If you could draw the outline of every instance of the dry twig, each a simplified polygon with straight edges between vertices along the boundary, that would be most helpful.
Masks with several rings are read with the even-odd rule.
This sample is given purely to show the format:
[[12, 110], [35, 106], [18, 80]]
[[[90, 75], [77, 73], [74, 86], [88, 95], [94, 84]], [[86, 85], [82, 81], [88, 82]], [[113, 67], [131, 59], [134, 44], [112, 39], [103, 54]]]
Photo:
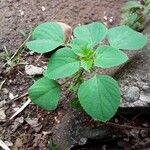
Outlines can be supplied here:
[[0, 141], [0, 147], [1, 147], [5, 150], [11, 150], [1, 139]]
[[29, 98], [22, 106], [22, 107], [17, 110], [10, 118], [9, 120], [11, 120], [24, 110], [29, 104], [31, 101]]
[[126, 129], [132, 129], [141, 130], [145, 130], [150, 131], [150, 128], [146, 128], [134, 126], [126, 125], [119, 124], [110, 122], [107, 122], [106, 125], [108, 125], [119, 128], [123, 129], [121, 128]]

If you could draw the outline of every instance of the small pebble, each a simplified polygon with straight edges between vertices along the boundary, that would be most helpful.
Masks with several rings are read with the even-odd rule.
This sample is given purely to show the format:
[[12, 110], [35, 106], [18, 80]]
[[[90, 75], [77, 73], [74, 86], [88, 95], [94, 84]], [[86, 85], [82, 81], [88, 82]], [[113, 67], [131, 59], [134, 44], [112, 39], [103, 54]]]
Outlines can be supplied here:
[[43, 6], [41, 7], [42, 11], [45, 11], [45, 7]]
[[126, 91], [123, 97], [124, 97], [127, 102], [134, 102], [138, 100], [140, 96], [140, 91], [138, 87], [132, 86], [134, 87], [129, 87]]
[[113, 19], [110, 18], [109, 21], [110, 23], [113, 22]]
[[85, 145], [87, 142], [87, 138], [81, 138], [78, 144], [81, 145]]
[[106, 22], [108, 18], [107, 17], [107, 16], [105, 16], [103, 17]]
[[144, 130], [141, 130], [140, 133], [141, 137], [145, 138], [148, 137], [148, 131]]
[[28, 75], [42, 75], [44, 70], [43, 68], [32, 65], [26, 65], [25, 68], [25, 73]]
[[23, 14], [25, 13], [21, 10], [19, 10], [21, 16], [25, 15]]
[[142, 90], [146, 91], [150, 91], [150, 86], [148, 85], [144, 85], [142, 88]]

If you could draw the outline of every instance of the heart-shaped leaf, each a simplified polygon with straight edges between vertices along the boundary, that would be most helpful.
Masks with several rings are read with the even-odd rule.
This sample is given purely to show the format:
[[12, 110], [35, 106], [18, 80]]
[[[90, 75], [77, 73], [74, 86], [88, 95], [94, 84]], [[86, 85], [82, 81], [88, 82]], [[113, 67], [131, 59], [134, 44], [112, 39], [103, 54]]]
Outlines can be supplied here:
[[74, 29], [74, 36], [78, 39], [79, 39], [83, 40], [87, 42], [92, 46], [94, 46], [103, 40], [104, 40], [105, 37], [107, 33], [107, 29], [104, 24], [96, 22], [92, 23], [86, 25], [83, 25], [79, 26]]
[[61, 45], [62, 43], [61, 42], [45, 39], [40, 39], [38, 40], [34, 40], [26, 43], [27, 48], [35, 52], [40, 53], [44, 53], [49, 52], [55, 49]]
[[79, 88], [78, 95], [81, 105], [86, 112], [93, 118], [104, 122], [112, 118], [112, 117], [116, 112], [118, 107], [119, 107], [121, 95], [119, 89], [117, 82], [112, 78], [108, 76], [104, 75], [95, 75], [94, 77], [88, 80], [81, 84], [81, 85]]
[[29, 88], [28, 93], [30, 98], [32, 102], [38, 105], [44, 109], [49, 110], [53, 110], [57, 108], [55, 107], [57, 107], [60, 94], [60, 88], [56, 81], [49, 79], [45, 77], [42, 78], [37, 81]]
[[123, 52], [118, 49], [115, 48], [107, 45], [103, 45], [105, 46], [98, 47], [96, 50], [96, 56], [94, 61], [94, 65], [102, 68], [108, 68], [120, 65], [120, 64], [124, 63], [128, 60], [128, 56]]
[[50, 39], [54, 41], [58, 41], [63, 43], [64, 41], [64, 35], [62, 27], [56, 22], [45, 22], [47, 23], [43, 23], [37, 26], [34, 30], [32, 34], [32, 38], [36, 40], [39, 39]]
[[77, 72], [80, 68], [80, 61], [78, 60], [78, 56], [69, 48], [63, 48], [53, 54], [48, 63], [48, 67], [45, 73], [45, 77], [46, 76], [51, 79], [55, 79], [67, 77]]
[[140, 49], [145, 46], [145, 45], [147, 42], [147, 37], [144, 35], [140, 33], [135, 31], [129, 27], [124, 25], [120, 26], [119, 26], [109, 29], [108, 32], [107, 38], [111, 46], [112, 46], [119, 49], [132, 50], [136, 50]]
[[65, 41], [64, 40], [64, 35], [63, 30], [59, 24], [55, 22], [48, 22], [41, 24], [35, 28], [35, 29], [32, 34], [32, 38], [35, 40], [26, 43], [27, 48], [35, 52], [42, 53], [48, 52], [53, 50], [60, 46], [61, 45], [63, 45]]

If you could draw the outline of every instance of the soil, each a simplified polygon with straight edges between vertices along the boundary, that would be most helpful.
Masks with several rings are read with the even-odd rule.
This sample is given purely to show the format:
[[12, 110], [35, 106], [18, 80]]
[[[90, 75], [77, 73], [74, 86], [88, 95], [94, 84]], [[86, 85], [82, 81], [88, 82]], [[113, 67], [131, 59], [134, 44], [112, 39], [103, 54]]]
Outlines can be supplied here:
[[[36, 0], [32, 1], [24, 0], [0, 0], [0, 21], [1, 19], [0, 28], [0, 52], [4, 52], [4, 45], [12, 54], [19, 47], [24, 40], [24, 37], [20, 33], [20, 31], [28, 32], [32, 29], [38, 24], [42, 22], [54, 20], [65, 22], [73, 27], [79, 24], [85, 24], [90, 22], [95, 21], [105, 22], [109, 27], [119, 24], [121, 15], [121, 8], [123, 4], [123, 0], [97, 0], [93, 1], [89, 0], [48, 0]], [[5, 121], [0, 123], [0, 139], [10, 144], [12, 150], [48, 150], [48, 142], [51, 137], [54, 127], [58, 125], [63, 119], [64, 114], [67, 112], [68, 106], [67, 102], [71, 99], [72, 95], [68, 94], [65, 87], [63, 89], [61, 100], [62, 101], [56, 111], [52, 112], [48, 112], [43, 110], [32, 104], [31, 104], [14, 119], [10, 121], [8, 121], [10, 117], [17, 109], [21, 107], [24, 102], [28, 99], [26, 96], [12, 103], [11, 104], [10, 95], [11, 92], [14, 96], [18, 95], [18, 96], [22, 95], [27, 92], [28, 87], [39, 77], [33, 77], [26, 75], [24, 69], [24, 65], [18, 65], [13, 68], [8, 75], [2, 67], [2, 72], [0, 78], [0, 83], [6, 79], [4, 84], [0, 93], [0, 101], [6, 100], [5, 111], [7, 117]], [[21, 56], [21, 61], [26, 63], [31, 64], [42, 67], [47, 64], [47, 57], [42, 56], [40, 57], [36, 54], [30, 54], [26, 49]], [[31, 120], [35, 120], [35, 118], [38, 118], [37, 127], [34, 127], [27, 122], [26, 118], [31, 118]], [[129, 143], [131, 148], [133, 143], [137, 146], [138, 140], [136, 136], [134, 139], [134, 133]], [[19, 125], [16, 125], [18, 121], [17, 118], [21, 119], [22, 116], [24, 121], [19, 121]], [[87, 117], [88, 122], [85, 122], [86, 126], [92, 118]], [[112, 16], [114, 21], [108, 21]], [[125, 124], [127, 119], [122, 119]], [[0, 61], [0, 65], [2, 65], [4, 61]], [[132, 134], [126, 130], [123, 132], [128, 132], [127, 134]], [[144, 121], [139, 124], [146, 123]], [[107, 19], [104, 17], [105, 15]]]

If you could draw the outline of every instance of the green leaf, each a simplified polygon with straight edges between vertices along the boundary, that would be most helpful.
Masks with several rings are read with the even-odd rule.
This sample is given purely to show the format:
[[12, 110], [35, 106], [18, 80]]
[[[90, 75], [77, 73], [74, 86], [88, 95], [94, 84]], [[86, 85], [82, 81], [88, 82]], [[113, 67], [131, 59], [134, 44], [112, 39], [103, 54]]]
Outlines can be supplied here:
[[119, 26], [109, 29], [108, 33], [107, 38], [111, 46], [119, 49], [132, 50], [136, 50], [140, 49], [145, 46], [145, 45], [147, 42], [147, 37], [144, 35], [140, 33], [133, 30], [127, 26], [123, 25], [121, 26]]
[[36, 40], [39, 39], [49, 39], [54, 41], [58, 41], [59, 42], [64, 43], [64, 35], [63, 30], [60, 25], [56, 22], [45, 22], [47, 23], [43, 23], [37, 26], [33, 32], [32, 34], [32, 38]]
[[53, 50], [60, 46], [62, 43], [61, 42], [45, 39], [41, 39], [37, 40], [34, 40], [26, 43], [27, 48], [35, 52], [40, 53], [45, 53]]
[[108, 68], [120, 65], [120, 64], [124, 63], [128, 60], [128, 56], [123, 52], [118, 49], [115, 48], [107, 45], [103, 45], [105, 46], [98, 47], [96, 50], [96, 56], [94, 61], [94, 65], [98, 67], [104, 68]]
[[143, 4], [142, 6], [139, 2], [135, 1], [128, 1], [130, 2], [126, 2], [122, 9], [124, 10], [122, 11], [127, 11], [133, 8], [143, 8]]
[[83, 58], [81, 61], [81, 68], [82, 66], [85, 70], [89, 70], [93, 65], [93, 59], [88, 59], [84, 58], [86, 59]]
[[60, 94], [60, 88], [56, 81], [49, 79], [45, 77], [42, 78], [37, 81], [29, 88], [28, 93], [31, 100], [31, 101], [44, 109], [49, 110], [53, 110], [57, 108], [55, 107], [57, 107]]
[[75, 54], [82, 57], [86, 57], [88, 55], [92, 52], [94, 51], [92, 49], [88, 42], [85, 41], [80, 39], [74, 38], [76, 39], [73, 39], [70, 45]]
[[32, 38], [35, 40], [26, 43], [27, 48], [35, 52], [42, 53], [48, 52], [51, 51], [64, 44], [64, 35], [63, 30], [59, 24], [55, 22], [47, 22], [42, 24], [41, 24], [36, 27], [32, 34]]
[[92, 46], [94, 46], [103, 40], [104, 40], [105, 37], [107, 33], [107, 28], [102, 23], [94, 22], [95, 23], [91, 23], [87, 25], [83, 25], [79, 26], [74, 29], [74, 36], [78, 39], [79, 39], [83, 40], [87, 42]]
[[72, 75], [77, 72], [80, 68], [80, 61], [78, 60], [78, 56], [74, 54], [74, 52], [69, 48], [64, 48], [60, 49], [61, 50], [55, 52], [50, 59], [48, 63], [48, 68], [46, 72], [45, 71], [45, 76], [46, 76], [51, 79], [57, 79], [67, 77]]
[[53, 142], [51, 138], [48, 145], [48, 150], [58, 150], [57, 146], [53, 143]]
[[111, 77], [104, 75], [95, 75], [94, 77], [88, 80], [81, 84], [81, 85], [79, 88], [78, 95], [80, 103], [84, 110], [93, 118], [104, 122], [112, 118], [113, 116], [116, 112], [118, 107], [119, 107], [121, 96], [117, 82]]

